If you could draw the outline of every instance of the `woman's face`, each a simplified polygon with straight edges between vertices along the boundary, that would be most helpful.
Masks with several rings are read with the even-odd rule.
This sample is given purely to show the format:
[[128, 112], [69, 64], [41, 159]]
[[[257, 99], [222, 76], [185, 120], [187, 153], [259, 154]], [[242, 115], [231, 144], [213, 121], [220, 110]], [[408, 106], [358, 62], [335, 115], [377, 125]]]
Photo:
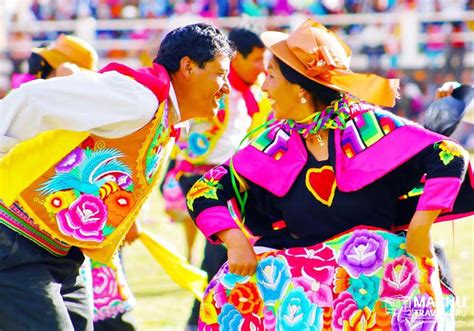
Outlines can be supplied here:
[[267, 67], [267, 75], [262, 88], [268, 95], [268, 97], [272, 105], [276, 119], [290, 119], [297, 120], [303, 118], [298, 110], [300, 107], [301, 102], [300, 91], [300, 86], [289, 82], [284, 77], [274, 56], [272, 56]]

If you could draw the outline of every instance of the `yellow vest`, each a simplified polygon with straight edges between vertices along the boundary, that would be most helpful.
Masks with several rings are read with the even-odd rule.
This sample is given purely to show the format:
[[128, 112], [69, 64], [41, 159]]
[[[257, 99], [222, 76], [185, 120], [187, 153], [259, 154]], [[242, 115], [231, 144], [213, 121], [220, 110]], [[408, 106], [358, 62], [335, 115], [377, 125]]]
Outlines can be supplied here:
[[[10, 192], [3, 186], [0, 198], [8, 203], [16, 189], [22, 192], [15, 200], [38, 227], [53, 238], [69, 245], [81, 248], [84, 253], [96, 261], [107, 263], [122, 241], [135, 220], [141, 207], [163, 170], [163, 164], [170, 154], [174, 141], [170, 134], [172, 129], [168, 127], [168, 109], [167, 100], [160, 104], [153, 120], [136, 132], [125, 137], [114, 139], [108, 139], [90, 134], [61, 132], [64, 141], [56, 141], [38, 153], [34, 140], [28, 143], [30, 148], [18, 147], [25, 160], [17, 164], [25, 164], [29, 157], [28, 150], [32, 153], [34, 160], [39, 162], [39, 169], [51, 162], [50, 149], [56, 157], [63, 146], [65, 151], [64, 157], [35, 176], [29, 181], [9, 182]], [[11, 171], [6, 170], [8, 163], [13, 164], [12, 159], [18, 161], [18, 155], [8, 155], [0, 161], [0, 174], [4, 177], [7, 171], [19, 177], [15, 168]], [[40, 139], [36, 145], [44, 144], [44, 139]], [[32, 168], [33, 173], [39, 173]]]

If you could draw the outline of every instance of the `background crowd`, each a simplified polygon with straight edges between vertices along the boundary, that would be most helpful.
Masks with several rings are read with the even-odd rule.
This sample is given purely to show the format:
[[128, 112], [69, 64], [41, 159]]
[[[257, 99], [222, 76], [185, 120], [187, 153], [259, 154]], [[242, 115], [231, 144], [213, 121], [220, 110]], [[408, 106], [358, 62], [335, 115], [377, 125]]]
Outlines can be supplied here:
[[[0, 96], [9, 89], [7, 77], [14, 73], [23, 72], [32, 47], [55, 40], [60, 33], [72, 31], [54, 30], [9, 30], [9, 26], [17, 22], [61, 21], [82, 18], [97, 20], [121, 20], [141, 19], [138, 22], [159, 18], [175, 22], [203, 19], [221, 19], [222, 26], [233, 17], [286, 17], [288, 24], [273, 26], [271, 22], [259, 28], [276, 28], [288, 30], [292, 17], [313, 15], [382, 13], [393, 14], [409, 11], [419, 13], [436, 13], [447, 15], [474, 9], [474, 0], [313, 0], [106, 0], [24, 0], [16, 2], [6, 2], [7, 34], [7, 46], [5, 54], [0, 55], [0, 75], [4, 76], [0, 84]], [[418, 45], [418, 51], [424, 56], [423, 63], [415, 68], [400, 65], [402, 35], [399, 22], [390, 20], [386, 23], [332, 25], [333, 29], [346, 40], [356, 54], [364, 60], [357, 66], [359, 71], [369, 68], [382, 75], [401, 78], [402, 84], [401, 93], [402, 97], [395, 110], [399, 114], [417, 120], [433, 96], [435, 89], [444, 81], [455, 80], [465, 83], [472, 83], [474, 21], [437, 21], [423, 22], [419, 28], [423, 36]], [[139, 22], [131, 29], [94, 29], [96, 45], [102, 60], [118, 59], [122, 61], [134, 61], [147, 65], [156, 51], [152, 45], [157, 45], [166, 30], [142, 26]]]

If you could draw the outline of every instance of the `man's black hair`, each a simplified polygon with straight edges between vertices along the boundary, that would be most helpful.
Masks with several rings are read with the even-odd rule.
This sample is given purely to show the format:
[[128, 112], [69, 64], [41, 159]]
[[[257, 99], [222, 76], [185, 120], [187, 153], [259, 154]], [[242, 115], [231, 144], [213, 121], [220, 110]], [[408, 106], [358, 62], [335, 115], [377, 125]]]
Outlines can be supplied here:
[[312, 98], [313, 104], [318, 105], [329, 106], [331, 102], [339, 98], [341, 92], [335, 90], [318, 83], [308, 78], [296, 71], [292, 68], [276, 57], [275, 58], [281, 71], [286, 80], [293, 84], [297, 84], [309, 92]]
[[174, 30], [167, 34], [162, 41], [157, 55], [154, 62], [164, 66], [168, 72], [173, 73], [178, 71], [181, 59], [186, 56], [198, 64], [200, 68], [204, 67], [206, 63], [214, 60], [216, 56], [223, 55], [231, 59], [235, 52], [226, 36], [217, 28], [208, 24], [200, 23], [185, 26]]
[[265, 47], [259, 36], [257, 34], [250, 30], [242, 28], [235, 28], [237, 29], [232, 29], [229, 33], [228, 37], [238, 52], [245, 58], [251, 53], [254, 48], [263, 48]]

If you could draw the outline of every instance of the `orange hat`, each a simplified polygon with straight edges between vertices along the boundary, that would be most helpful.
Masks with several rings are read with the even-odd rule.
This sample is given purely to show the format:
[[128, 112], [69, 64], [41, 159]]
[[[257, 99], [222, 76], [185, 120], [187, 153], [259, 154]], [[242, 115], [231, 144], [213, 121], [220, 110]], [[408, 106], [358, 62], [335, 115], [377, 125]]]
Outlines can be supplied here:
[[39, 48], [35, 48], [31, 51], [42, 57], [55, 69], [65, 62], [73, 63], [84, 69], [92, 70], [96, 70], [98, 61], [98, 57], [97, 53], [91, 45], [79, 38], [72, 36], [61, 34], [54, 43], [47, 47]]
[[363, 74], [355, 73], [349, 69], [351, 50], [338, 36], [321, 24], [308, 19], [291, 34], [273, 31], [264, 32], [261, 36], [262, 41], [276, 57], [304, 76], [320, 84], [339, 91], [346, 92], [368, 102], [383, 106], [392, 107], [395, 103], [399, 83], [399, 79], [387, 79], [371, 74]]

